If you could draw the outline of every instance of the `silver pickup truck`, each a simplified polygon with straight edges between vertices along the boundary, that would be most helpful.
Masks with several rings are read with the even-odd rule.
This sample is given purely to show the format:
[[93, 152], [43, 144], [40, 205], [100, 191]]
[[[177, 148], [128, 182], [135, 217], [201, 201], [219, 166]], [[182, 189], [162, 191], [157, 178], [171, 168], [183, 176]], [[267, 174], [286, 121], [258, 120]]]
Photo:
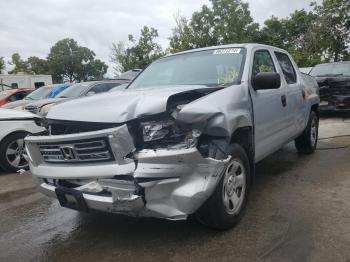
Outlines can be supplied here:
[[47, 136], [28, 136], [25, 141], [31, 172], [38, 179], [40, 189], [46, 194], [57, 198], [62, 206], [81, 211], [97, 210], [134, 216], [145, 216], [179, 220], [194, 216], [201, 222], [214, 228], [227, 229], [236, 224], [242, 216], [251, 184], [254, 177], [254, 164], [294, 140], [299, 153], [313, 153], [316, 147], [318, 134], [318, 112], [319, 100], [317, 83], [314, 79], [301, 73], [290, 55], [284, 50], [269, 46], [256, 44], [233, 44], [192, 50], [166, 56], [152, 63], [124, 90], [71, 101], [52, 108], [45, 121]]

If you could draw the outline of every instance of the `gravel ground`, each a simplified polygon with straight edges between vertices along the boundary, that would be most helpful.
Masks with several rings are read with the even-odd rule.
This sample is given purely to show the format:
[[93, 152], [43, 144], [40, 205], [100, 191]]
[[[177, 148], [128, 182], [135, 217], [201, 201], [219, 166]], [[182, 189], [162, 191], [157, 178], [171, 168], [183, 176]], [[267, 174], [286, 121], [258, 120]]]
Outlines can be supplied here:
[[[245, 216], [235, 228], [226, 232], [215, 231], [192, 222], [176, 222], [154, 219], [138, 219], [108, 214], [82, 214], [60, 207], [56, 200], [50, 199], [37, 193], [31, 177], [28, 173], [22, 174], [6, 174], [0, 171], [0, 261], [171, 261], [332, 261], [350, 262], [350, 147], [346, 148], [321, 150], [324, 148], [332, 148], [350, 144], [350, 137], [340, 137], [329, 139], [320, 139], [316, 154], [300, 157], [291, 143], [257, 165], [257, 178], [252, 188]], [[350, 134], [350, 120], [338, 118], [324, 118], [320, 124], [320, 138], [339, 135]]]

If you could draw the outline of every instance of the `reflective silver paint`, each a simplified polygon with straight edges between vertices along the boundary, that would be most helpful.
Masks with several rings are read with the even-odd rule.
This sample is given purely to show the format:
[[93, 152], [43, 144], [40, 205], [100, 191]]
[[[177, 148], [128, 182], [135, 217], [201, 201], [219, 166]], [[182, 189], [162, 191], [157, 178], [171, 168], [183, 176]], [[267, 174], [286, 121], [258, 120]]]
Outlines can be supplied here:
[[[84, 193], [88, 206], [93, 209], [138, 216], [153, 216], [171, 219], [184, 219], [198, 209], [213, 192], [230, 158], [219, 160], [202, 157], [195, 147], [186, 149], [174, 148], [136, 151], [128, 130], [124, 125], [117, 128], [76, 134], [26, 138], [28, 154], [31, 160], [30, 167], [33, 175], [39, 178], [72, 179], [88, 179], [95, 181], [98, 185], [112, 193], [112, 197], [98, 196]], [[311, 107], [319, 102], [315, 83], [301, 74], [294, 63], [297, 75], [297, 84], [287, 85], [273, 51], [287, 53], [283, 50], [265, 45], [246, 44], [205, 48], [201, 50], [231, 47], [245, 47], [247, 51], [246, 60], [241, 83], [216, 91], [182, 106], [174, 116], [175, 120], [198, 130], [204, 134], [222, 137], [229, 143], [232, 135], [239, 127], [250, 127], [253, 131], [255, 163], [278, 149], [298, 136], [305, 129]], [[49, 119], [123, 124], [128, 121], [165, 112], [168, 100], [172, 95], [205, 87], [201, 86], [173, 86], [168, 88], [150, 88], [118, 91], [86, 98], [70, 101], [52, 108], [47, 116]], [[113, 151], [116, 155], [116, 161], [102, 163], [76, 164], [65, 164], [57, 165], [45, 163], [38, 152], [36, 143], [43, 141], [56, 141], [77, 139], [97, 136], [105, 136], [109, 137]], [[280, 89], [255, 91], [251, 86], [251, 71], [254, 52], [260, 49], [267, 49], [273, 58], [277, 71], [281, 76], [282, 82]], [[135, 195], [131, 184], [119, 183], [118, 175], [131, 175], [135, 180], [137, 185], [143, 187], [145, 199], [141, 199], [140, 195]], [[42, 191], [52, 195], [55, 187], [41, 182]], [[281, 95], [287, 96], [287, 106], [283, 107], [281, 103]], [[127, 153], [133, 153], [133, 159], [126, 158]], [[116, 179], [118, 183], [110, 179]]]

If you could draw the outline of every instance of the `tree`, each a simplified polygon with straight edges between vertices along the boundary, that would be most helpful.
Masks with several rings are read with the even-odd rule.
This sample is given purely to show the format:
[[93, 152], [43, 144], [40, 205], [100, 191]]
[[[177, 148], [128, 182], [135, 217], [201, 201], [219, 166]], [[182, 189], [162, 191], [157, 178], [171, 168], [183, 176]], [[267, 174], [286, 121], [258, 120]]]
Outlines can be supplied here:
[[94, 80], [99, 80], [103, 79], [104, 74], [107, 72], [108, 67], [105, 63], [98, 59], [93, 59], [95, 60], [90, 61], [90, 63], [86, 64], [82, 67], [82, 71], [78, 74], [79, 76], [77, 80], [79, 81]]
[[319, 37], [313, 40], [321, 44], [321, 47], [325, 57], [328, 60], [338, 61], [344, 58], [349, 56], [350, 28], [350, 1], [346, 0], [324, 0], [320, 6], [313, 2], [314, 7], [314, 11], [318, 17], [317, 22], [315, 26], [315, 31]]
[[27, 59], [27, 62], [29, 66], [29, 70], [34, 74], [51, 74], [49, 64], [47, 60], [39, 58], [35, 56], [32, 56]]
[[55, 82], [62, 82], [63, 80], [67, 80], [71, 82], [76, 81], [84, 81], [94, 79], [94, 80], [101, 79], [106, 72], [108, 67], [106, 64], [99, 60], [95, 60], [95, 53], [91, 50], [85, 47], [79, 45], [74, 39], [70, 39], [66, 38], [57, 42], [52, 48], [51, 46], [50, 52], [47, 58], [52, 75]]
[[162, 48], [159, 44], [155, 42], [155, 38], [159, 37], [158, 32], [155, 28], [151, 27], [144, 26], [141, 30], [140, 39], [136, 40], [133, 35], [128, 35], [129, 45], [130, 46], [126, 46], [123, 42], [119, 42], [116, 44], [112, 43], [112, 50], [111, 61], [116, 64], [114, 68], [116, 76], [121, 72], [125, 72], [125, 71], [137, 68], [143, 69], [152, 62], [160, 57], [164, 55]]
[[272, 16], [272, 17], [264, 21], [264, 26], [261, 30], [259, 36], [259, 40], [258, 42], [274, 46], [281, 48], [286, 48], [287, 44], [287, 36], [288, 34], [286, 30], [285, 25], [283, 21], [274, 16]]
[[307, 12], [303, 10], [297, 10], [290, 14], [287, 18], [279, 19], [273, 16], [264, 22], [264, 26], [260, 31], [260, 37], [258, 42], [282, 48], [288, 50], [291, 54], [296, 62], [300, 66], [312, 66], [321, 62], [321, 54], [322, 52], [319, 46], [311, 43], [318, 43], [312, 40], [316, 37], [314, 30], [314, 24], [317, 18], [317, 16], [312, 12]]
[[14, 53], [11, 58], [11, 61], [7, 63], [14, 66], [14, 69], [8, 72], [10, 74], [15, 74], [19, 72], [30, 73], [29, 65], [27, 61], [23, 60], [19, 54], [18, 53]]
[[194, 12], [190, 21], [188, 22], [184, 17], [178, 17], [176, 20], [176, 27], [172, 30], [173, 34], [170, 38], [170, 52], [176, 52], [192, 48], [194, 48], [233, 43], [251, 42], [256, 41], [259, 35], [259, 25], [253, 21], [253, 18], [251, 17], [248, 4], [240, 0], [210, 0], [212, 6], [203, 5], [200, 11]]
[[5, 63], [4, 57], [0, 57], [0, 74], [3, 73], [3, 72], [5, 69], [6, 68]]
[[172, 36], [170, 39], [170, 51], [173, 53], [184, 50], [187, 50], [195, 48], [195, 44], [193, 40], [193, 30], [188, 21], [185, 17], [178, 14], [175, 18], [176, 25], [172, 30]]

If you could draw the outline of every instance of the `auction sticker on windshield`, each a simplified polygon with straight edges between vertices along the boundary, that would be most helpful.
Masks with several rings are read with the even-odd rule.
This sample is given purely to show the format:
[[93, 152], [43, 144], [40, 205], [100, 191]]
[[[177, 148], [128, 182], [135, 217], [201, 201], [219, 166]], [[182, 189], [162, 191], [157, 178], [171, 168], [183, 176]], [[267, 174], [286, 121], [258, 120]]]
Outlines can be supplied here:
[[240, 53], [241, 49], [242, 48], [229, 48], [227, 49], [222, 49], [214, 50], [213, 55], [228, 54], [236, 54]]

